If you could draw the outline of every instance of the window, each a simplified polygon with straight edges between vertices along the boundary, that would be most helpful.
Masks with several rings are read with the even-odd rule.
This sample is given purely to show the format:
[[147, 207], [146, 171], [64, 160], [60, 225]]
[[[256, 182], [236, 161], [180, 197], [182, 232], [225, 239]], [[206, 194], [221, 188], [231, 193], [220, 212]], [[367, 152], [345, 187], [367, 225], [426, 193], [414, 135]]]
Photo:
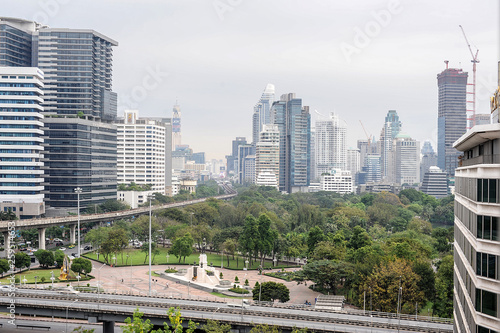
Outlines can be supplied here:
[[487, 315], [495, 317], [497, 316], [497, 294], [487, 291], [479, 289], [476, 289], [476, 310]]

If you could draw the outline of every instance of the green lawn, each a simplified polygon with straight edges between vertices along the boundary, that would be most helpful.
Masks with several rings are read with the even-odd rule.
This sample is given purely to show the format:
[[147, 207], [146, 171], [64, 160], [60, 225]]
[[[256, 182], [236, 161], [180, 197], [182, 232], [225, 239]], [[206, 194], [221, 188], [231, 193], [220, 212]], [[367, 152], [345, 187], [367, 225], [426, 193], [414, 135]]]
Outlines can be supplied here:
[[[35, 284], [35, 276], [37, 276], [37, 283], [42, 283], [41, 281], [42, 277], [45, 277], [45, 283], [53, 283], [50, 279], [52, 270], [55, 278], [54, 283], [61, 282], [58, 278], [60, 274], [60, 269], [56, 268], [51, 269], [35, 269], [18, 273], [15, 276], [19, 278], [22, 284], [24, 284], [23, 280], [26, 278], [28, 284]], [[9, 284], [11, 283], [6, 274], [0, 281], [2, 285]], [[71, 274], [71, 280], [77, 281], [76, 276], [73, 271]], [[90, 280], [90, 278], [86, 279], [84, 275], [83, 275], [80, 281]]]
[[[167, 264], [173, 266], [186, 264], [192, 264], [199, 261], [199, 253], [194, 253], [186, 258], [185, 263], [183, 258], [181, 258], [181, 262], [175, 255], [169, 254], [168, 261], [166, 256], [167, 254], [168, 248], [160, 248], [160, 254], [153, 256], [152, 265], [163, 265]], [[146, 254], [139, 249], [127, 249], [122, 253], [121, 253], [116, 256], [116, 266], [141, 265], [147, 265], [149, 260], [146, 259]], [[240, 257], [233, 259], [231, 255], [229, 261], [229, 267], [228, 264], [227, 257], [225, 254], [223, 268], [238, 269], [242, 270], [245, 264], [245, 258]], [[207, 258], [208, 264], [212, 263], [216, 268], [221, 266], [221, 254], [215, 254], [207, 253]], [[85, 254], [84, 256], [97, 261], [97, 254], [95, 252]], [[259, 260], [250, 264], [249, 262], [249, 269], [258, 269], [259, 265]], [[273, 263], [270, 261], [264, 261], [264, 267], [272, 267]], [[99, 261], [104, 263], [104, 257], [99, 254]], [[289, 267], [295, 267], [293, 266], [285, 266], [280, 263], [280, 265], [274, 268]], [[115, 264], [115, 260], [110, 259], [108, 264]]]

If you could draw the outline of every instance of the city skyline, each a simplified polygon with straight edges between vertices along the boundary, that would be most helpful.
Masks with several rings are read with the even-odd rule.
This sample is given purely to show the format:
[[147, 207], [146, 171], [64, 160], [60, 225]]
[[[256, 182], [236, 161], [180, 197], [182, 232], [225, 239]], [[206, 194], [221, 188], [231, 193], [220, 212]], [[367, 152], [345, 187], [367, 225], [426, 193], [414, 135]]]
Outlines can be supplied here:
[[[403, 122], [403, 130], [420, 142], [430, 140], [436, 150], [437, 122], [437, 76], [445, 67], [444, 60], [450, 60], [449, 66], [472, 73], [471, 56], [458, 24], [463, 26], [473, 49], [479, 48], [477, 113], [489, 113], [489, 97], [496, 87], [498, 53], [498, 7], [496, 2], [447, 1], [437, 4], [427, 1], [417, 3], [378, 1], [349, 3], [298, 2], [291, 6], [282, 1], [227, 2], [133, 1], [72, 1], [53, 0], [35, 3], [22, 0], [4, 5], [2, 15], [36, 20], [49, 26], [96, 30], [119, 42], [115, 50], [113, 90], [117, 92], [119, 104], [118, 117], [127, 109], [139, 109], [145, 117], [170, 117], [172, 108], [177, 100], [183, 111], [183, 141], [197, 151], [205, 151], [208, 159], [221, 159], [231, 152], [231, 141], [242, 136], [251, 141], [253, 108], [266, 84], [271, 83], [276, 86], [276, 96], [294, 91], [311, 110], [313, 125], [318, 117], [314, 110], [322, 114], [336, 113], [347, 122], [347, 147], [356, 147], [356, 139], [364, 139], [365, 135], [359, 123], [360, 118], [370, 134], [378, 138], [383, 116], [391, 109], [397, 110]], [[363, 34], [368, 38], [363, 45]]]

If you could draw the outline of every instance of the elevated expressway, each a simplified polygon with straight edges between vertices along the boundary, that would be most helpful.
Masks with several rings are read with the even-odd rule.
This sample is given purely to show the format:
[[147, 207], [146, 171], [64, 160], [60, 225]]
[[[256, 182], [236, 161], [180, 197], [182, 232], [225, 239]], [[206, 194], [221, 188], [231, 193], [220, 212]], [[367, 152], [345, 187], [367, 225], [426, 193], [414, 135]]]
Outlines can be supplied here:
[[[8, 221], [0, 221], [0, 231], [4, 237], [4, 248], [10, 248], [10, 240], [9, 233], [21, 229], [38, 228], [39, 249], [45, 249], [45, 231], [47, 227], [66, 225], [70, 225], [70, 242], [75, 244], [76, 236], [76, 228], [78, 220], [78, 215], [65, 217], [32, 219]], [[128, 218], [149, 213], [149, 207], [141, 207], [135, 209], [106, 213], [80, 215], [80, 223], [111, 221]], [[151, 206], [152, 211], [170, 208], [181, 207], [204, 202], [209, 198], [203, 198], [194, 200]], [[234, 193], [212, 197], [221, 200], [227, 200], [237, 195]]]
[[182, 323], [187, 325], [187, 319], [191, 319], [199, 324], [204, 324], [210, 319], [231, 324], [234, 332], [249, 332], [252, 326], [256, 324], [278, 325], [283, 332], [290, 332], [295, 327], [300, 328], [307, 327], [310, 331], [319, 332], [396, 332], [412, 332], [449, 333], [453, 332], [453, 327], [449, 322], [433, 321], [428, 317], [419, 317], [416, 321], [414, 316], [405, 316], [397, 319], [396, 315], [381, 317], [379, 313], [372, 312], [370, 316], [366, 314], [353, 314], [342, 312], [331, 312], [286, 308], [250, 306], [245, 308], [231, 307], [225, 303], [168, 298], [107, 294], [63, 294], [55, 292], [18, 289], [14, 292], [0, 291], [0, 309], [8, 308], [15, 298], [15, 313], [19, 315], [30, 315], [88, 320], [90, 322], [103, 322], [103, 332], [108, 333], [114, 332], [114, 322], [122, 322], [128, 317], [132, 317], [134, 309], [139, 308], [144, 314], [144, 319], [150, 319], [153, 324], [163, 326], [163, 322], [168, 321], [166, 310], [171, 307], [180, 307], [182, 316], [186, 320]]

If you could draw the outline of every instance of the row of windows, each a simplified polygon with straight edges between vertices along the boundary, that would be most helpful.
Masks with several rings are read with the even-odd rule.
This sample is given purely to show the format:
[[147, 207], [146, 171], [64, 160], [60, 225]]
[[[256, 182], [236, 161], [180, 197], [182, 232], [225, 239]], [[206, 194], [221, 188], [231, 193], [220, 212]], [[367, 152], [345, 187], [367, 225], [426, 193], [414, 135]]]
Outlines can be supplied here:
[[5, 104], [35, 104], [35, 101], [31, 100], [8, 100], [0, 99], [0, 103]]
[[498, 257], [492, 254], [483, 253], [477, 252], [476, 255], [476, 275], [493, 279], [497, 279], [498, 277], [497, 265]]
[[18, 113], [22, 112], [37, 113], [41, 112], [42, 111], [34, 108], [10, 108], [0, 107], [0, 111], [3, 112], [13, 112]]
[[464, 225], [476, 238], [481, 239], [495, 241], [500, 241], [500, 217], [493, 216], [489, 216], [477, 215], [456, 201], [455, 202], [455, 207], [454, 211], [456, 216]]
[[20, 178], [24, 179], [29, 178], [38, 178], [39, 176], [40, 175], [28, 174], [0, 174], [0, 178]]
[[19, 96], [38, 96], [39, 94], [33, 91], [0, 91], [0, 95], [4, 95]]
[[499, 185], [500, 183], [498, 179], [479, 179], [473, 178], [455, 177], [455, 191], [460, 194], [474, 201], [481, 202], [500, 203], [499, 198]]
[[476, 332], [479, 333], [498, 333], [497, 331], [490, 329], [477, 325], [477, 329]]
[[0, 141], [0, 145], [39, 145], [43, 144], [41, 142], [23, 141]]
[[476, 289], [476, 300], [475, 305], [476, 311], [495, 317], [497, 316], [497, 301], [498, 295], [494, 293], [484, 290]]
[[[9, 207], [5, 206], [4, 208], [4, 212], [13, 211], [11, 212], [16, 212], [17, 208], [17, 207]], [[23, 211], [23, 207], [19, 207], [20, 208], [19, 211], [21, 212]]]
[[0, 128], [4, 128], [21, 129], [38, 129], [42, 126], [35, 125], [23, 124], [0, 124]]
[[0, 137], [41, 137], [41, 135], [37, 133], [16, 133], [4, 132], [0, 132]]
[[0, 165], [0, 170], [37, 170], [41, 169], [39, 167], [31, 166], [16, 166]]
[[12, 83], [7, 83], [3, 82], [5, 83], [0, 83], [0, 87], [22, 87], [31, 88], [35, 87], [35, 84], [31, 83], [18, 83], [10, 82]]
[[19, 76], [13, 75], [9, 76], [5, 75], [2, 75], [1, 78], [4, 79], [33, 79], [33, 76]]
[[10, 186], [19, 187], [36, 186], [40, 186], [40, 184], [38, 183], [31, 183], [25, 182], [27, 183], [21, 182], [0, 182], [0, 186]]
[[29, 120], [33, 121], [33, 120], [37, 121], [41, 121], [41, 117], [25, 116], [0, 116], [0, 120], [19, 120], [23, 121], [28, 120], [29, 122]]

